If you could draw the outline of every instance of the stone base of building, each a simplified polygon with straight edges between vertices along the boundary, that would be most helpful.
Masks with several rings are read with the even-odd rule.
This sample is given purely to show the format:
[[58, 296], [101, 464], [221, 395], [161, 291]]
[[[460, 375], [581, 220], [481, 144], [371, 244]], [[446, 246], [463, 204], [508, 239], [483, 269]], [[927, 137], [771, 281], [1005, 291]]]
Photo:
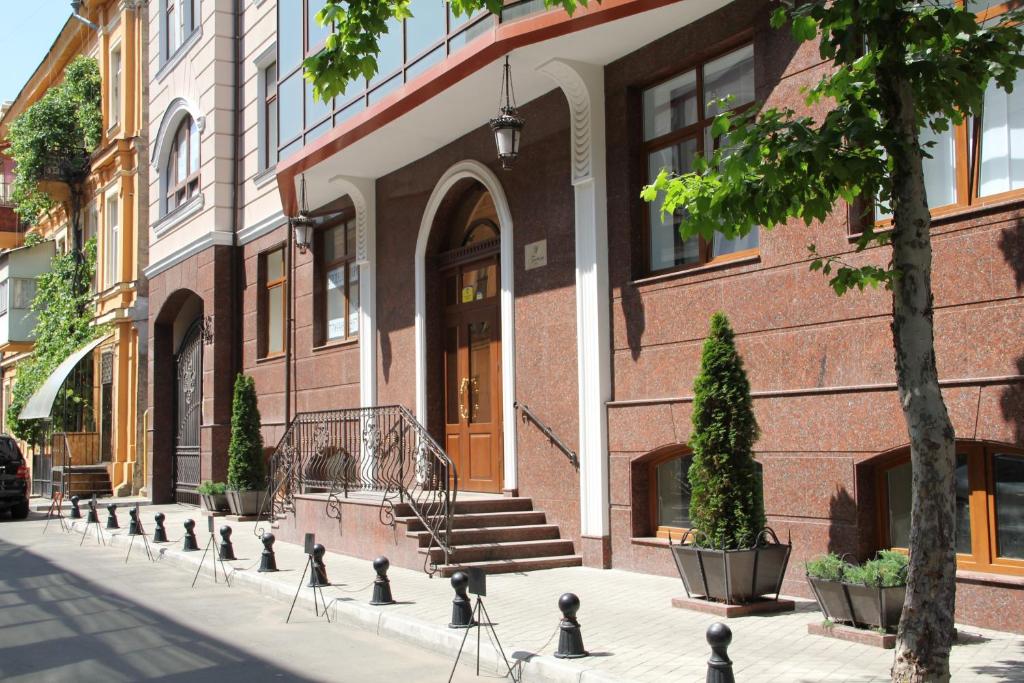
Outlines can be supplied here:
[[794, 600], [782, 599], [773, 600], [765, 599], [743, 604], [727, 604], [682, 596], [671, 599], [673, 607], [685, 609], [711, 614], [723, 618], [733, 618], [761, 614], [766, 614], [796, 610]]

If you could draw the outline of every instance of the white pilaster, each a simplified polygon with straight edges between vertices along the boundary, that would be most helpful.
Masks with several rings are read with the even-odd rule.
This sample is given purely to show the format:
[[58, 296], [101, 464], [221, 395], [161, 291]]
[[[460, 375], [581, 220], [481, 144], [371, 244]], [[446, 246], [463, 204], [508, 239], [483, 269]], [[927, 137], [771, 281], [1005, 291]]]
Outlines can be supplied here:
[[607, 202], [605, 150], [604, 79], [603, 66], [557, 59], [552, 59], [537, 68], [554, 80], [566, 96], [570, 109], [572, 157], [571, 177], [575, 193], [575, 235], [580, 471], [581, 532], [585, 537], [601, 537], [609, 535], [609, 499], [606, 401], [610, 398], [610, 361], [607, 232]]

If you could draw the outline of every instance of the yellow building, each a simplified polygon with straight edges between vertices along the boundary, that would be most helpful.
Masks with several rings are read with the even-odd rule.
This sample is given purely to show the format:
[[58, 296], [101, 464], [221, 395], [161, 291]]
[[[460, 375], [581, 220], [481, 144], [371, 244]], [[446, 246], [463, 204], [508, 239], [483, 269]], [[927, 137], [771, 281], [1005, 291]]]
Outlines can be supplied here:
[[[146, 157], [146, 85], [148, 74], [145, 53], [146, 2], [138, 0], [85, 0], [77, 17], [71, 15], [40, 65], [0, 120], [0, 138], [6, 138], [9, 124], [61, 80], [68, 64], [80, 54], [96, 59], [102, 82], [103, 133], [101, 142], [92, 153], [80, 222], [83, 242], [93, 236], [97, 238], [97, 267], [93, 284], [96, 323], [108, 323], [112, 331], [92, 353], [93, 421], [68, 440], [74, 464], [104, 465], [110, 482], [98, 482], [99, 491], [122, 495], [136, 494], [143, 485], [142, 471], [136, 469], [143, 464], [141, 416], [145, 409], [146, 287], [142, 272], [147, 254], [148, 179]], [[60, 203], [32, 229], [54, 243], [57, 250], [72, 249], [75, 241], [65, 203]], [[9, 403], [9, 392], [18, 361], [31, 349], [31, 344], [16, 338], [0, 338], [5, 406]], [[33, 478], [46, 477], [46, 472], [33, 472]]]

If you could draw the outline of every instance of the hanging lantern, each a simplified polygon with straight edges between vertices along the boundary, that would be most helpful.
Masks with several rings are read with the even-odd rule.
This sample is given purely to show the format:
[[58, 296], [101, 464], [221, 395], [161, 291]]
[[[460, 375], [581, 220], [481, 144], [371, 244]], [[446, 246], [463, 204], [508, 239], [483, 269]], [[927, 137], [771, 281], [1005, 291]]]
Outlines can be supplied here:
[[310, 216], [306, 200], [305, 178], [303, 174], [301, 181], [301, 201], [299, 215], [290, 218], [290, 222], [294, 233], [294, 242], [300, 253], [305, 254], [311, 245], [314, 222]]
[[[510, 169], [518, 155], [522, 129], [524, 125], [524, 119], [519, 115], [515, 105], [514, 92], [512, 85], [509, 60], [506, 55], [503, 73], [503, 79], [499, 96], [500, 113], [497, 117], [490, 119], [489, 124], [494, 134], [499, 158], [503, 169]], [[505, 104], [501, 104], [503, 98]]]

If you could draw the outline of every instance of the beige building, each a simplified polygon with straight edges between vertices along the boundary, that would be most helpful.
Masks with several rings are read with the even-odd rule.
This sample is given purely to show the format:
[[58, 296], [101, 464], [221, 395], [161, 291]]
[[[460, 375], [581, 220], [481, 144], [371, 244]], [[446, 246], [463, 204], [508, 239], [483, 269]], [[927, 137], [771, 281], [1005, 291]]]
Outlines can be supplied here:
[[[91, 354], [94, 414], [86, 418], [78, 433], [52, 441], [54, 462], [38, 461], [32, 478], [44, 488], [49, 477], [46, 466], [56, 466], [66, 448], [73, 464], [95, 468], [86, 487], [103, 494], [130, 495], [142, 488], [141, 464], [145, 456], [141, 424], [145, 407], [147, 292], [142, 269], [147, 262], [148, 170], [144, 162], [147, 146], [146, 122], [148, 66], [143, 56], [147, 38], [146, 3], [138, 0], [88, 0], [81, 5], [79, 18], [70, 17], [44, 59], [0, 120], [0, 136], [6, 137], [9, 124], [61, 80], [68, 64], [80, 54], [94, 58], [98, 63], [102, 84], [103, 136], [90, 158], [90, 171], [84, 185], [83, 240], [97, 237], [97, 266], [93, 284], [96, 323], [110, 325], [112, 331]], [[50, 241], [59, 252], [74, 247], [75, 239], [62, 197], [54, 196], [59, 206], [40, 219], [34, 230]], [[6, 407], [18, 363], [33, 346], [29, 328], [18, 337], [0, 339], [0, 350], [4, 351], [4, 403]]]

